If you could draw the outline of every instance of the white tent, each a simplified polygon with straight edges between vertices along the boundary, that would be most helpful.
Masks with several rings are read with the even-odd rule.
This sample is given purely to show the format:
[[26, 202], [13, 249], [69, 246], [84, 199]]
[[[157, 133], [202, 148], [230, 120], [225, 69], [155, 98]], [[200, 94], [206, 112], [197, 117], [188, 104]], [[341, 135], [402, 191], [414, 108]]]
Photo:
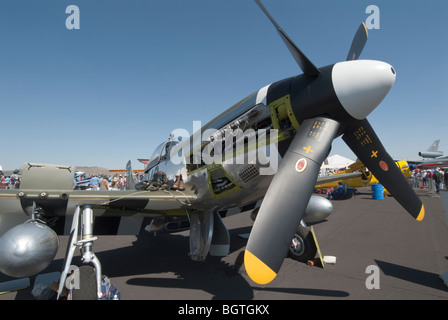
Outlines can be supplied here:
[[350, 165], [355, 162], [355, 161], [336, 154], [327, 158], [324, 162], [321, 167], [321, 169], [339, 169], [348, 167]]

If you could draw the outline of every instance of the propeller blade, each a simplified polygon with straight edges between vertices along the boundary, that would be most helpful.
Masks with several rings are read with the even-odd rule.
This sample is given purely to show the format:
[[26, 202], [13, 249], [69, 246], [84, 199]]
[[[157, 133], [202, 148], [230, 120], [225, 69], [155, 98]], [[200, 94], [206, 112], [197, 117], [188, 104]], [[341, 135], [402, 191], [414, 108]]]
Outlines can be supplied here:
[[368, 121], [365, 119], [360, 121], [352, 127], [346, 130], [342, 138], [355, 154], [368, 168], [378, 180], [390, 193], [415, 219], [419, 221], [423, 220], [425, 212], [423, 204], [402, 173], [385, 149]]
[[361, 54], [364, 47], [367, 41], [368, 37], [368, 31], [366, 25], [362, 22], [357, 31], [352, 42], [351, 47], [348, 53], [346, 61], [354, 60], [357, 60]]
[[330, 149], [331, 143], [336, 136], [339, 128], [339, 122], [323, 117], [317, 117], [304, 121], [292, 141], [267, 191], [253, 227], [247, 244], [244, 258], [246, 271], [253, 281], [260, 284], [266, 284], [273, 280], [280, 268], [285, 257], [292, 238], [303, 216], [311, 195], [321, 166]]
[[320, 73], [319, 69], [311, 62], [293, 42], [280, 26], [277, 23], [270, 14], [261, 2], [260, 0], [254, 0], [257, 4], [273, 24], [277, 30], [280, 36], [293, 56], [295, 60], [305, 75], [310, 76], [314, 76]]

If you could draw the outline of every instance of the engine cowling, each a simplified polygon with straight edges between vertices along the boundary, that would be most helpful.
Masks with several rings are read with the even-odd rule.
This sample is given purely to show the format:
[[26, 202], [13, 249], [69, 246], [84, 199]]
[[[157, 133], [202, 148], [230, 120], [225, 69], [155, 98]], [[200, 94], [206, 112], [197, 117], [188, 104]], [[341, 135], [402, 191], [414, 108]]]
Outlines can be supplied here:
[[432, 151], [427, 151], [423, 152], [419, 152], [418, 155], [424, 158], [434, 158], [443, 156], [443, 152], [436, 151], [430, 152]]
[[53, 260], [57, 252], [59, 245], [59, 239], [55, 231], [46, 225], [36, 221], [28, 221], [7, 231], [0, 239], [0, 271], [5, 274], [12, 277], [27, 277], [37, 274], [46, 268]]

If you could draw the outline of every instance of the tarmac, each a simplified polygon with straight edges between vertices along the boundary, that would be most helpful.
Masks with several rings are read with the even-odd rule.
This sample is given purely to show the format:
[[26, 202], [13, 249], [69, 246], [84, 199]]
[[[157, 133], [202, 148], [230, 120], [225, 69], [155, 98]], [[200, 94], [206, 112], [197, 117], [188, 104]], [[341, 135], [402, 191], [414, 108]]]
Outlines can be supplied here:
[[[416, 221], [391, 197], [386, 197], [382, 200], [373, 200], [369, 188], [361, 188], [361, 193], [348, 200], [333, 201], [334, 211], [325, 222], [313, 226], [323, 256], [336, 256], [336, 263], [323, 266], [312, 266], [286, 258], [276, 278], [266, 286], [253, 283], [246, 273], [243, 262], [243, 256], [247, 239], [241, 236], [250, 232], [252, 225], [249, 211], [225, 217], [224, 222], [229, 229], [231, 240], [230, 254], [224, 258], [210, 257], [204, 262], [195, 262], [188, 257], [189, 247], [188, 231], [173, 233], [159, 233], [155, 235], [144, 231], [138, 236], [100, 236], [94, 244], [94, 251], [102, 264], [103, 272], [119, 290], [121, 300], [230, 300], [274, 301], [281, 300], [448, 300], [448, 289], [440, 275], [448, 271], [448, 232], [447, 225], [448, 191], [443, 191], [439, 194], [431, 194], [427, 190], [415, 189], [424, 203], [426, 211], [425, 219], [421, 222]], [[62, 235], [58, 252], [53, 262], [43, 273], [61, 271], [68, 238]], [[34, 300], [31, 292], [35, 278], [31, 278], [30, 287], [22, 290], [1, 294], [0, 300]], [[12, 280], [0, 273], [0, 282]]]

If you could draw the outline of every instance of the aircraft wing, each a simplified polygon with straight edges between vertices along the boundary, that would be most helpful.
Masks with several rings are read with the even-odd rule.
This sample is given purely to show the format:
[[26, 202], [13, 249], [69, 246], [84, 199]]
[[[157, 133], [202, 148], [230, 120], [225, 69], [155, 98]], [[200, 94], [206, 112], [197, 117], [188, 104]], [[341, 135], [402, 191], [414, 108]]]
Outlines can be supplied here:
[[37, 206], [42, 208], [47, 215], [55, 216], [72, 215], [75, 207], [79, 205], [90, 205], [94, 209], [114, 210], [149, 213], [159, 211], [165, 211], [170, 212], [189, 207], [192, 201], [196, 199], [196, 194], [189, 190], [182, 191], [164, 190], [153, 191], [143, 190], [111, 190], [107, 191], [73, 190], [73, 181], [74, 167], [46, 164], [25, 163], [22, 172], [22, 181], [19, 189], [3, 190], [0, 193], [2, 208], [11, 212], [18, 212], [31, 206], [35, 201]]
[[93, 209], [133, 212], [168, 214], [172, 213], [176, 210], [187, 208], [191, 205], [191, 201], [196, 200], [196, 195], [189, 192], [172, 191], [170, 190], [148, 191], [125, 190], [101, 191], [65, 190], [55, 190], [21, 189], [19, 190], [2, 190], [0, 193], [0, 199], [2, 199], [2, 206], [10, 211], [19, 212], [28, 207], [31, 207], [34, 202], [48, 214], [57, 216], [72, 215], [75, 207], [79, 205], [91, 205]]
[[196, 199], [196, 195], [187, 191], [188, 192], [173, 191], [169, 190], [147, 191], [126, 190], [122, 191], [115, 190], [111, 191], [79, 191], [75, 190], [67, 194], [69, 201], [73, 202], [76, 205], [88, 204], [95, 205], [99, 207], [118, 208], [124, 208], [128, 210], [157, 211], [161, 211], [174, 210], [189, 207], [192, 201]]
[[420, 169], [429, 169], [444, 168], [448, 168], [448, 160], [446, 160], [442, 162], [435, 162], [437, 161], [429, 162], [424, 162], [417, 164], [417, 168]]
[[319, 177], [316, 182], [316, 185], [319, 185], [328, 183], [336, 181], [341, 181], [350, 179], [362, 176], [362, 172], [358, 172], [356, 173], [336, 174], [332, 175]]

